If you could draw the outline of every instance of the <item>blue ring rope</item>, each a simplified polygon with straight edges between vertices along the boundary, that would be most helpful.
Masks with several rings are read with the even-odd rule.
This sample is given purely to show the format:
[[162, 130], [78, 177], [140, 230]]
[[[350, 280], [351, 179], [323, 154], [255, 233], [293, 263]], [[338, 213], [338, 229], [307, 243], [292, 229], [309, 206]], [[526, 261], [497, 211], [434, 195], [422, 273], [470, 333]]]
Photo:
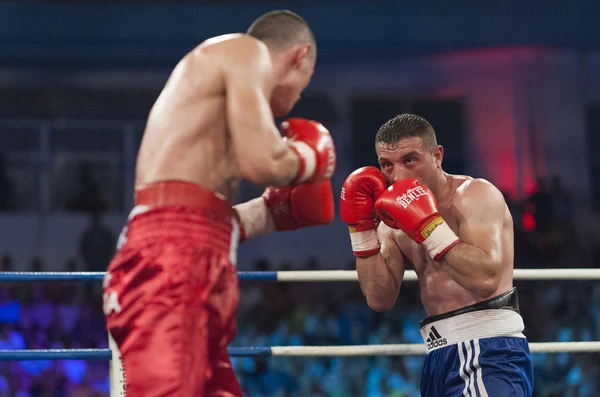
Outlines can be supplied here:
[[[71, 349], [69, 350], [0, 350], [0, 361], [26, 361], [49, 360], [112, 360], [112, 352], [108, 349]], [[272, 352], [271, 347], [228, 347], [230, 357], [267, 357], [272, 356]]]
[[0, 272], [0, 282], [24, 282], [47, 281], [102, 281], [106, 272]]
[[45, 360], [112, 360], [112, 352], [108, 349], [73, 349], [71, 350], [0, 350], [0, 361], [22, 361]]
[[238, 276], [239, 280], [246, 281], [278, 281], [278, 271], [238, 271]]
[[[0, 272], [0, 282], [25, 282], [58, 281], [82, 281], [86, 282], [95, 281], [102, 281], [106, 272]], [[277, 281], [277, 271], [271, 271], [261, 272], [257, 271], [239, 271], [238, 274], [239, 279], [245, 281]]]

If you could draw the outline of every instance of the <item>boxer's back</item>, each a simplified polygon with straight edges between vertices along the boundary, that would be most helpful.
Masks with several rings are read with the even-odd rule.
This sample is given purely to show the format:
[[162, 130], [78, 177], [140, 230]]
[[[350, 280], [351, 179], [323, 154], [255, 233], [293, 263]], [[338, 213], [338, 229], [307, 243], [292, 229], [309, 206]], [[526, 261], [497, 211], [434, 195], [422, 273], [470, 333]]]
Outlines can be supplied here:
[[240, 174], [227, 128], [225, 84], [221, 70], [220, 61], [222, 52], [234, 50], [242, 35], [227, 35], [206, 41], [183, 58], [175, 68], [150, 113], [139, 152], [136, 167], [136, 185], [171, 179], [188, 181], [224, 195], [228, 200], [232, 200], [235, 196]]

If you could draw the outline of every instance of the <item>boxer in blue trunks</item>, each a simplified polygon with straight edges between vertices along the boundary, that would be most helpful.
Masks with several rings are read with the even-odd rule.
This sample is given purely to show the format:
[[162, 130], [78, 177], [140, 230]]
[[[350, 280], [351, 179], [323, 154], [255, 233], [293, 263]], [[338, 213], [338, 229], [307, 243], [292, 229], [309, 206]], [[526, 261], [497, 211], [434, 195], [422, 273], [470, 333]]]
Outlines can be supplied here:
[[376, 134], [376, 151], [381, 168], [363, 167], [351, 173], [343, 185], [340, 203], [341, 218], [348, 224], [361, 287], [370, 307], [377, 311], [387, 311], [395, 304], [406, 268], [411, 265], [418, 277], [422, 303], [430, 316], [421, 322], [421, 334], [427, 349], [421, 384], [421, 397], [506, 397], [510, 396], [531, 397], [533, 389], [533, 368], [513, 280], [514, 239], [512, 218], [500, 191], [488, 181], [444, 172], [442, 166], [444, 150], [437, 142], [433, 127], [424, 118], [409, 114], [402, 114], [385, 123]]

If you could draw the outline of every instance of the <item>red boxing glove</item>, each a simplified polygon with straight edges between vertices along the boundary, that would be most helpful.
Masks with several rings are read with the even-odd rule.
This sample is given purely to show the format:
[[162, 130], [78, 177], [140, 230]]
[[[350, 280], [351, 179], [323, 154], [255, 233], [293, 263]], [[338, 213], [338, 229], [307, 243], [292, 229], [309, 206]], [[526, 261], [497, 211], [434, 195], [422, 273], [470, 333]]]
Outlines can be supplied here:
[[272, 218], [276, 231], [290, 231], [310, 226], [325, 225], [331, 223], [334, 218], [334, 206], [332, 185], [330, 180], [323, 181], [310, 184], [304, 184], [293, 187], [270, 187], [266, 189], [262, 196], [265, 204]]
[[437, 202], [433, 194], [427, 187], [420, 185], [416, 179], [410, 178], [398, 181], [388, 188], [377, 200], [375, 204], [375, 211], [382, 221], [391, 228], [400, 229], [416, 242], [422, 244], [432, 259], [440, 260], [449, 249], [460, 241], [440, 215], [437, 208]]
[[321, 181], [330, 179], [335, 170], [336, 164], [336, 154], [333, 140], [329, 132], [321, 123], [314, 121], [301, 118], [291, 118], [281, 123], [280, 129], [288, 144], [298, 156], [300, 160], [300, 165], [298, 173], [292, 184], [308, 183]]
[[386, 190], [386, 181], [381, 171], [374, 167], [369, 166], [367, 167], [359, 168], [348, 176], [344, 183], [341, 191], [340, 206], [340, 213], [343, 221], [348, 224], [351, 240], [354, 255], [358, 257], [367, 257], [377, 254], [380, 250], [380, 243], [377, 235], [374, 208], [375, 200]]
[[267, 188], [261, 197], [233, 206], [234, 215], [237, 219], [240, 229], [240, 243], [252, 238], [267, 234], [273, 231], [289, 231], [310, 226], [330, 224], [334, 218], [334, 207], [332, 186], [330, 180], [309, 184], [304, 184], [292, 187]]

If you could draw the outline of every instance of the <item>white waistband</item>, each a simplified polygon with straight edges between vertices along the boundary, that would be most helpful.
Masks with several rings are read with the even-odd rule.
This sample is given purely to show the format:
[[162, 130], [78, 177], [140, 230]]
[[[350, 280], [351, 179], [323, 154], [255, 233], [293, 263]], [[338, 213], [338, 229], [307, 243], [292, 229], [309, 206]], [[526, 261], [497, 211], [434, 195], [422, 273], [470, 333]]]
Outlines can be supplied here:
[[475, 339], [494, 337], [514, 337], [525, 338], [522, 332], [524, 329], [524, 323], [520, 314], [512, 310], [506, 309], [491, 309], [466, 313], [430, 323], [422, 327], [420, 331], [428, 352], [448, 346]]

